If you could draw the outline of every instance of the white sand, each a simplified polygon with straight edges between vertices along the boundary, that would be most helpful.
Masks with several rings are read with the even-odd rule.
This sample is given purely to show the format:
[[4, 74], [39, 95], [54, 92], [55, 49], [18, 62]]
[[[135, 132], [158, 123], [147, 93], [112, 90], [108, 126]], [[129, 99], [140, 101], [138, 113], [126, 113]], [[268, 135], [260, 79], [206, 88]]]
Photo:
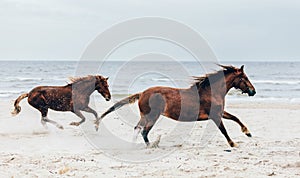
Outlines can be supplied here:
[[[80, 120], [74, 114], [66, 112], [49, 112], [49, 118], [62, 124], [66, 129], [60, 130], [48, 124], [48, 131], [40, 124], [40, 115], [38, 111], [29, 106], [25, 100], [21, 102], [22, 110], [18, 116], [14, 117], [9, 116], [12, 106], [12, 101], [1, 101], [0, 126], [0, 152], [1, 156], [0, 177], [66, 177], [70, 176], [83, 177], [156, 177], [160, 176], [165, 177], [266, 177], [270, 176], [285, 177], [300, 177], [300, 104], [294, 103], [264, 102], [255, 102], [255, 98], [246, 103], [232, 102], [228, 101], [227, 111], [238, 116], [251, 132], [254, 137], [248, 138], [242, 133], [239, 126], [232, 121], [225, 120], [225, 126], [232, 140], [239, 144], [239, 148], [230, 148], [222, 134], [213, 126], [209, 132], [213, 136], [204, 147], [200, 139], [206, 132], [210, 122], [200, 122], [193, 124], [175, 122], [165, 118], [160, 119], [149, 134], [150, 141], [155, 141], [157, 136], [161, 135], [160, 148], [145, 149], [141, 136], [138, 137], [137, 144], [129, 148], [124, 145], [117, 143], [109, 149], [111, 138], [105, 135], [103, 128], [107, 127], [115, 136], [121, 139], [121, 143], [132, 138], [134, 124], [138, 122], [138, 110], [136, 105], [129, 107], [136, 114], [128, 117], [128, 121], [120, 118], [115, 114], [108, 115], [102, 123], [99, 132], [95, 132], [92, 122], [94, 118], [89, 114], [84, 114], [89, 117], [81, 128], [67, 125], [73, 121]], [[99, 101], [103, 104], [97, 104], [97, 110], [100, 114], [113, 103]], [[97, 149], [90, 144], [95, 139], [99, 139], [102, 143], [103, 149]], [[185, 137], [186, 129], [193, 127], [191, 134]], [[186, 140], [181, 144], [180, 139]], [[86, 137], [93, 138], [88, 141]], [[178, 127], [178, 131], [173, 129]], [[125, 106], [122, 110], [126, 110]]]

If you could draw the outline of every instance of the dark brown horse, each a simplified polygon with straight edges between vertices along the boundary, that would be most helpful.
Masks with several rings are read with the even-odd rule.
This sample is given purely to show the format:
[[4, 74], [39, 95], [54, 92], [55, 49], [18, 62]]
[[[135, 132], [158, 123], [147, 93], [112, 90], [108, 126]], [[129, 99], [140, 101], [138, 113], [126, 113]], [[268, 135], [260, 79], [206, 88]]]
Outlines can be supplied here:
[[161, 114], [178, 121], [182, 121], [186, 122], [197, 121], [212, 119], [226, 138], [231, 147], [238, 146], [229, 137], [221, 119], [223, 116], [223, 118], [232, 120], [236, 122], [240, 125], [242, 130], [247, 136], [252, 137], [246, 126], [236, 117], [225, 111], [224, 112], [225, 96], [232, 87], [239, 89], [244, 93], [248, 93], [249, 96], [254, 96], [256, 93], [255, 89], [244, 72], [244, 65], [240, 68], [236, 68], [232, 66], [225, 66], [219, 65], [224, 69], [214, 73], [208, 74], [203, 77], [195, 77], [196, 81], [190, 88], [185, 89], [181, 89], [166, 87], [153, 87], [146, 90], [144, 92], [132, 95], [116, 103], [103, 114], [96, 122], [96, 131], [98, 128], [100, 119], [101, 119], [111, 112], [129, 103], [133, 103], [137, 100], [139, 100], [138, 104], [139, 106], [141, 116], [140, 120], [135, 128], [135, 133], [141, 133], [146, 144], [149, 145], [149, 141], [147, 135]]
[[69, 124], [77, 126], [85, 121], [85, 117], [82, 115], [81, 111], [92, 113], [98, 119], [97, 112], [92, 109], [88, 106], [89, 102], [89, 98], [92, 93], [96, 90], [108, 101], [112, 98], [109, 91], [107, 81], [109, 79], [98, 75], [96, 76], [90, 76], [78, 78], [70, 78], [71, 81], [72, 82], [65, 86], [39, 86], [35, 88], [28, 93], [23, 94], [19, 96], [16, 100], [14, 104], [15, 110], [11, 113], [14, 115], [18, 114], [22, 110], [18, 103], [24, 98], [28, 97], [28, 103], [35, 108], [40, 111], [42, 116], [41, 122], [45, 127], [47, 122], [51, 123], [63, 130], [63, 128], [61, 125], [47, 118], [48, 109], [52, 109], [58, 111], [70, 111], [74, 113], [81, 118], [81, 122], [73, 122]]

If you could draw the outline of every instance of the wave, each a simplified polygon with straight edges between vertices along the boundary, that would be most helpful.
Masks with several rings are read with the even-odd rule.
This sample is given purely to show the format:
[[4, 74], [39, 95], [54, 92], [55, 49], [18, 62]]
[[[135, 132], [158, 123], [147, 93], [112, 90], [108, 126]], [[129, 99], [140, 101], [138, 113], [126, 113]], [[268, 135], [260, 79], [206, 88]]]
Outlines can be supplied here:
[[12, 97], [12, 94], [4, 93], [0, 93], [0, 98], [8, 98]]
[[151, 79], [152, 81], [163, 82], [167, 82], [171, 81], [171, 79], [165, 78], [155, 78]]
[[0, 98], [12, 98], [16, 97], [22, 93], [25, 93], [25, 91], [20, 91], [22, 90], [18, 91], [14, 91], [10, 90], [11, 91], [0, 91]]
[[[290, 85], [295, 85], [300, 84], [300, 80], [252, 80], [250, 81], [254, 84], [266, 84], [281, 85], [285, 85], [283, 84]], [[188, 79], [184, 80], [182, 79], [178, 79], [162, 78], [153, 78], [150, 80], [158, 82], [162, 82], [179, 81], [191, 81]]]
[[49, 78], [33, 77], [4, 77], [0, 79], [0, 82], [30, 82], [47, 81], [54, 81], [52, 82], [59, 81], [68, 81], [68, 78], [63, 78], [55, 77]]
[[290, 80], [252, 80], [252, 83], [257, 84], [268, 84], [281, 85], [285, 84], [290, 85], [295, 85], [300, 84], [300, 81]]
[[34, 78], [18, 77], [8, 77], [0, 79], [1, 82], [18, 82], [18, 81], [22, 82], [27, 81], [25, 82], [38, 81], [42, 81], [45, 79], [41, 78]]

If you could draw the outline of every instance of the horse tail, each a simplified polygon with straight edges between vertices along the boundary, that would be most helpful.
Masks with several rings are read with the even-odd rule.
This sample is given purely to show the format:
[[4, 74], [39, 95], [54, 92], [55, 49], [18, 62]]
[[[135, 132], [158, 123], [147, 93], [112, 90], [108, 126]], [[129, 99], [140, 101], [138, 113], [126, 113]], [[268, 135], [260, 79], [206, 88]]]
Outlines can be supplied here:
[[136, 101], [140, 98], [140, 93], [136, 93], [138, 94], [135, 94], [123, 99], [120, 101], [116, 103], [111, 107], [104, 113], [101, 115], [101, 119], [105, 117], [108, 114], [112, 112], [125, 105], [134, 103]]
[[26, 93], [21, 95], [15, 100], [14, 104], [14, 108], [15, 106], [14, 111], [13, 111], [10, 113], [14, 116], [18, 114], [21, 110], [21, 107], [19, 106], [19, 102], [23, 99], [27, 97], [28, 97], [28, 93]]

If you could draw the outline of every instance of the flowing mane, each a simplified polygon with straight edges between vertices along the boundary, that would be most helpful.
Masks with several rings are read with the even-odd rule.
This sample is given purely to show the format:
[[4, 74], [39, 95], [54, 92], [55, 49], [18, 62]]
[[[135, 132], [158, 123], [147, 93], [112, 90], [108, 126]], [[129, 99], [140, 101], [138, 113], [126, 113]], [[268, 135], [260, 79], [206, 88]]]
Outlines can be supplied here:
[[89, 75], [85, 77], [69, 77], [70, 83], [67, 84], [69, 85], [83, 81], [90, 81], [95, 80], [95, 76], [91, 75]]
[[193, 76], [193, 77], [195, 81], [192, 86], [197, 86], [197, 88], [202, 87], [209, 86], [211, 82], [212, 83], [215, 82], [215, 81], [224, 76], [235, 71], [236, 68], [232, 66], [226, 66], [217, 64], [224, 69], [211, 73], [207, 74], [204, 76], [196, 77], [198, 76]]

